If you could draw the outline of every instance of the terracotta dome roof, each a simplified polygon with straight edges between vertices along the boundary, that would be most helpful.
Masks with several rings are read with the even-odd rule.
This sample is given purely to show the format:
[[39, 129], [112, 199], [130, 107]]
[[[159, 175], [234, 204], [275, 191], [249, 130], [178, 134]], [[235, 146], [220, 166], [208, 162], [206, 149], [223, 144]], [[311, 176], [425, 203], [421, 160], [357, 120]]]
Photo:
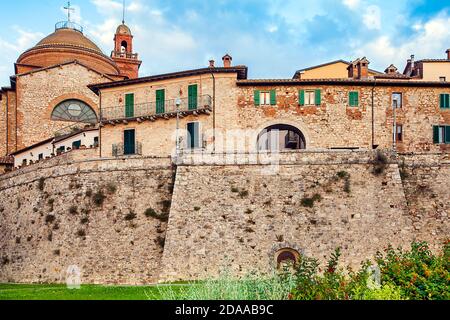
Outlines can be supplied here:
[[116, 31], [116, 34], [127, 35], [131, 35], [131, 31], [129, 27], [124, 24], [120, 24], [122, 25], [119, 25]]
[[88, 49], [95, 51], [101, 54], [103, 54], [100, 48], [94, 43], [86, 37], [79, 31], [72, 29], [66, 28], [68, 29], [59, 29], [54, 32], [40, 41], [35, 47], [36, 48], [47, 46], [57, 47], [58, 46], [71, 46]]

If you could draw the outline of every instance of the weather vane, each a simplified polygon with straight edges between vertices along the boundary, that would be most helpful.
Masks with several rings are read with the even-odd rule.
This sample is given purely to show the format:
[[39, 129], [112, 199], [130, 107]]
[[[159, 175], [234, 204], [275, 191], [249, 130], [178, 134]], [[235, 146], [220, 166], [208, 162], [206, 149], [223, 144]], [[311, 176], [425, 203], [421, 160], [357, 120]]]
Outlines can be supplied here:
[[73, 8], [71, 8], [71, 4], [69, 0], [68, 3], [66, 7], [63, 8], [66, 10], [67, 10], [68, 18], [68, 22], [71, 22], [71, 11], [75, 11], [75, 9]]

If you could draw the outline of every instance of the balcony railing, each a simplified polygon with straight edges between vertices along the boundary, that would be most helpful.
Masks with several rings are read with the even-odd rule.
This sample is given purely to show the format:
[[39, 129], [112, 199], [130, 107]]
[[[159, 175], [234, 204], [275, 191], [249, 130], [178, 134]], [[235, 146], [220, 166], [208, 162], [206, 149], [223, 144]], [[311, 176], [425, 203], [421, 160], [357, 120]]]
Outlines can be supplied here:
[[112, 154], [114, 157], [127, 156], [138, 155], [142, 155], [142, 143], [138, 142], [136, 142], [134, 146], [126, 146], [122, 143], [120, 144], [116, 144], [112, 145]]
[[69, 21], [62, 21], [55, 24], [55, 30], [64, 29], [72, 29], [80, 32], [83, 33], [83, 27], [80, 25], [76, 23]]
[[[177, 100], [168, 100], [164, 101], [139, 104], [135, 104], [132, 106], [120, 106], [108, 108], [102, 108], [101, 111], [100, 121], [103, 123], [111, 121], [115, 121], [139, 119], [144, 120], [148, 119], [153, 120], [160, 118], [168, 118], [177, 116], [177, 106], [176, 104]], [[180, 100], [179, 112], [181, 116], [183, 116], [194, 113], [204, 113], [208, 114], [212, 109], [212, 98], [208, 95], [204, 95], [193, 99], [191, 98], [185, 98]]]
[[138, 60], [138, 54], [136, 53], [132, 53], [117, 51], [112, 51], [111, 56], [115, 58], [122, 58]]

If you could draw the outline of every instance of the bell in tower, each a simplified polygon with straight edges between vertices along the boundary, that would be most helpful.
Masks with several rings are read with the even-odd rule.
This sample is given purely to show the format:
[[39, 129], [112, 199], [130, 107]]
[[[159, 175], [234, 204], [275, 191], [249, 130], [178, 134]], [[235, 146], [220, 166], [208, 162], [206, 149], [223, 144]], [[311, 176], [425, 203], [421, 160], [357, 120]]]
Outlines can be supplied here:
[[131, 79], [139, 78], [139, 69], [142, 62], [138, 58], [138, 54], [133, 52], [133, 36], [129, 27], [125, 23], [123, 18], [122, 24], [118, 26], [114, 39], [115, 46], [114, 50], [111, 55], [111, 57], [116, 64], [120, 70], [121, 74]]

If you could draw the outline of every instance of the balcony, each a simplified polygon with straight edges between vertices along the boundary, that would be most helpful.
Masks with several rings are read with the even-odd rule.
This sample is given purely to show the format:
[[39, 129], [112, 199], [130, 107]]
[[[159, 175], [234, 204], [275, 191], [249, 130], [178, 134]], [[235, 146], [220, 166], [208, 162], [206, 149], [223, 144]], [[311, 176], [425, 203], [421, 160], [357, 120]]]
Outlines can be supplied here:
[[111, 57], [115, 58], [119, 58], [128, 59], [138, 60], [138, 54], [136, 53], [132, 53], [117, 51], [112, 51], [111, 56]]
[[[142, 122], [147, 120], [150, 121], [155, 121], [159, 119], [177, 118], [177, 112], [176, 99], [160, 102], [154, 102], [141, 104], [137, 104], [128, 107], [122, 106], [101, 109], [100, 122], [103, 124], [127, 123], [129, 121], [135, 121]], [[212, 98], [208, 94], [203, 96], [200, 96], [195, 99], [183, 98], [185, 99], [180, 99], [179, 114], [181, 118], [191, 114], [197, 115], [202, 114], [210, 114], [212, 110]]]
[[113, 157], [129, 156], [138, 155], [142, 155], [142, 143], [138, 142], [137, 142], [133, 145], [126, 146], [122, 143], [120, 144], [116, 144], [112, 145], [112, 153]]

